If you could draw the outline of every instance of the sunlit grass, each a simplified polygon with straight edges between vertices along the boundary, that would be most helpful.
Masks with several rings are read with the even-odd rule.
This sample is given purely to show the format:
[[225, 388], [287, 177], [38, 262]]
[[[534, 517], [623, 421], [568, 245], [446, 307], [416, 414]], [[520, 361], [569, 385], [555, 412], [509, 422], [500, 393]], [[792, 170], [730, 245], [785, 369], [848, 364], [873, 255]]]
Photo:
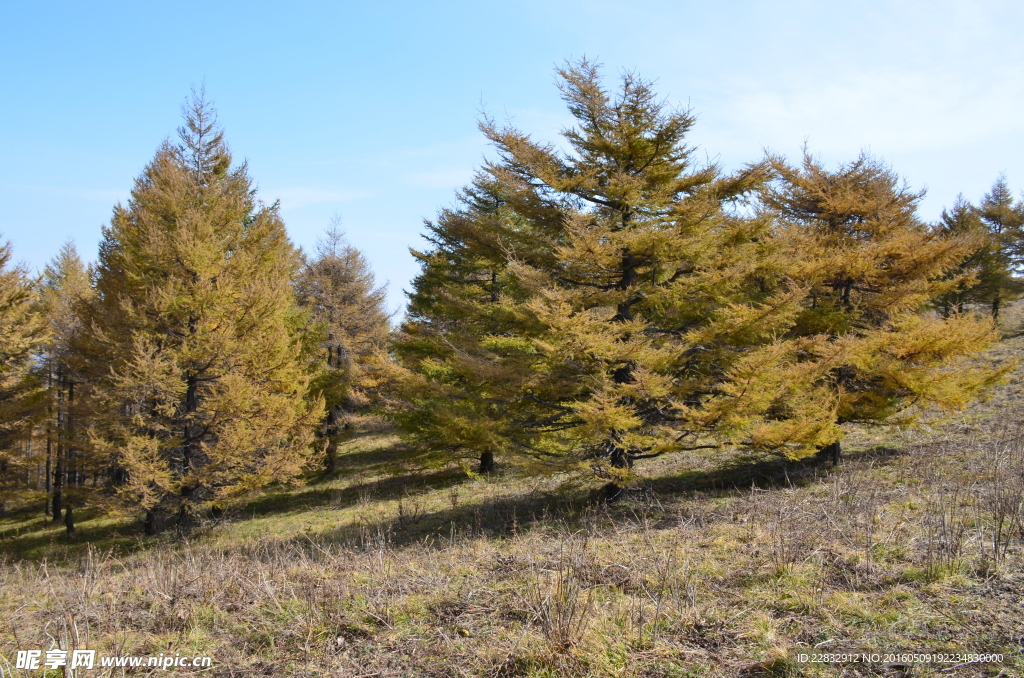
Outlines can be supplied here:
[[[529, 479], [507, 472], [484, 478], [468, 477], [460, 465], [424, 468], [390, 435], [357, 437], [342, 450], [338, 473], [297, 487], [281, 487], [232, 507], [225, 520], [203, 522], [188, 541], [177, 541], [171, 529], [155, 538], [142, 538], [138, 515], [79, 511], [77, 534], [70, 540], [37, 509], [13, 511], [0, 520], [4, 563], [0, 568], [0, 657], [20, 648], [75, 645], [124, 654], [171, 652], [210, 653], [221, 675], [236, 671], [263, 675], [638, 676], [839, 675], [840, 667], [800, 664], [794, 657], [810, 651], [1003, 652], [1004, 665], [972, 666], [973, 675], [1014, 675], [1024, 670], [1020, 652], [1020, 591], [1024, 585], [1024, 532], [1020, 512], [1007, 517], [1000, 542], [993, 533], [999, 497], [1021, 497], [1024, 480], [1024, 436], [1020, 430], [1022, 370], [983, 404], [920, 431], [857, 431], [847, 443], [848, 459], [837, 469], [808, 462], [731, 468], [712, 458], [662, 457], [640, 468], [646, 479], [621, 502], [605, 505], [594, 488], [565, 477]], [[991, 353], [1008, 360], [1024, 347], [1024, 337], [1010, 337]], [[921, 666], [914, 676], [953, 675], [942, 666]], [[871, 675], [882, 667], [848, 665], [846, 675]]]

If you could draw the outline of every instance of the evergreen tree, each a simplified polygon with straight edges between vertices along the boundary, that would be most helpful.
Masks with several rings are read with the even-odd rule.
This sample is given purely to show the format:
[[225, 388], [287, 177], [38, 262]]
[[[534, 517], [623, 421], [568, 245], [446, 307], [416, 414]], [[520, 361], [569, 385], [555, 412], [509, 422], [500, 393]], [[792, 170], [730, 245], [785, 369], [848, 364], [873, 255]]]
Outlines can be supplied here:
[[[422, 268], [409, 295], [408, 318], [400, 330], [395, 346], [402, 363], [412, 368], [396, 381], [407, 402], [392, 414], [419, 449], [436, 452], [443, 461], [455, 456], [478, 457], [480, 471], [487, 474], [495, 469], [495, 455], [506, 445], [515, 394], [502, 394], [500, 383], [478, 369], [492, 358], [480, 338], [512, 334], [507, 326], [511, 321], [498, 300], [517, 291], [509, 269], [510, 254], [535, 262], [553, 262], [552, 248], [560, 230], [562, 214], [557, 203], [539, 197], [524, 183], [506, 175], [510, 169], [501, 163], [491, 163], [459, 195], [462, 208], [442, 210], [436, 223], [427, 222], [427, 240], [434, 248], [427, 252], [412, 251]], [[523, 375], [522, 369], [510, 364], [512, 354], [504, 354], [503, 375]]]
[[124, 473], [123, 494], [146, 510], [146, 530], [153, 532], [160, 512], [176, 512], [179, 531], [187, 531], [201, 505], [217, 511], [229, 498], [300, 474], [311, 459], [312, 430], [322, 414], [322, 401], [307, 398], [315, 350], [299, 335], [306, 316], [296, 305], [290, 282], [300, 261], [288, 239], [276, 207], [259, 204], [245, 165], [234, 166], [211, 107], [200, 94], [186, 107], [178, 145], [165, 142], [137, 180], [127, 206], [118, 205], [102, 240], [96, 274], [96, 296], [89, 308], [90, 335], [86, 351], [104, 418], [92, 430], [96, 449], [115, 455]]
[[30, 472], [37, 462], [31, 450], [32, 427], [38, 421], [44, 396], [41, 381], [35, 366], [35, 357], [46, 336], [46, 324], [38, 311], [33, 284], [23, 266], [11, 265], [12, 253], [10, 243], [0, 243], [0, 488], [4, 496], [0, 497], [0, 514], [8, 503], [29, 489]]
[[978, 209], [979, 215], [989, 234], [989, 254], [982, 272], [978, 293], [986, 295], [985, 301], [990, 305], [992, 317], [996, 320], [1003, 305], [1020, 297], [1024, 290], [1024, 282], [1020, 277], [1024, 263], [1024, 200], [1015, 203], [1004, 176], [1000, 176], [989, 192], [984, 195]]
[[[805, 360], [819, 364], [835, 400], [837, 424], [909, 421], [927, 405], [952, 410], [963, 406], [1000, 375], [1000, 371], [955, 364], [959, 359], [981, 350], [996, 338], [992, 322], [971, 314], [952, 314], [944, 319], [926, 311], [932, 300], [955, 291], [963, 280], [951, 274], [977, 251], [980, 241], [975, 232], [929, 229], [917, 218], [916, 207], [923, 194], [910, 191], [889, 168], [866, 155], [831, 172], [806, 153], [801, 167], [794, 168], [778, 157], [770, 159], [778, 178], [763, 194], [765, 206], [779, 219], [779, 232], [794, 260], [789, 275], [809, 292], [788, 336], [807, 339]], [[825, 450], [838, 463], [840, 449], [838, 436]]]
[[737, 446], [802, 456], [837, 435], [827, 392], [816, 382], [815, 365], [798, 361], [801, 343], [781, 339], [802, 309], [803, 290], [787, 281], [784, 258], [772, 238], [770, 218], [748, 212], [745, 201], [769, 178], [764, 165], [727, 175], [714, 166], [696, 166], [684, 138], [694, 122], [690, 114], [658, 101], [648, 82], [627, 74], [615, 95], [602, 88], [596, 66], [586, 62], [561, 70], [563, 95], [578, 125], [565, 133], [568, 152], [532, 140], [524, 133], [485, 121], [481, 127], [500, 152], [461, 196], [461, 209], [444, 211], [429, 229], [434, 250], [416, 254], [423, 268], [411, 294], [410, 315], [395, 349], [409, 372], [404, 381], [408, 408], [397, 416], [401, 426], [421, 446], [458, 455], [505, 458], [545, 471], [585, 466], [612, 480], [607, 489], [616, 494], [635, 460], [679, 450]]
[[359, 425], [360, 417], [377, 398], [379, 384], [387, 365], [387, 347], [390, 331], [390, 317], [386, 310], [386, 286], [377, 286], [365, 256], [346, 241], [339, 222], [335, 221], [319, 242], [314, 256], [306, 260], [294, 284], [299, 304], [309, 310], [325, 335], [321, 344], [324, 355], [323, 369], [312, 390], [323, 394], [327, 411], [320, 436], [326, 443], [326, 471], [335, 471], [337, 445]]
[[74, 245], [67, 242], [44, 270], [40, 288], [41, 311], [49, 326], [49, 337], [43, 348], [43, 361], [48, 397], [45, 431], [46, 459], [46, 488], [50, 495], [49, 505], [55, 522], [63, 518], [69, 535], [74, 531], [73, 506], [82, 504], [87, 493], [86, 479], [91, 475], [94, 489], [98, 482], [100, 470], [92, 456], [86, 435], [89, 411], [84, 392], [87, 386], [82, 377], [82, 361], [78, 351], [84, 324], [80, 314], [92, 295], [89, 271], [80, 258]]
[[946, 318], [953, 313], [962, 313], [968, 305], [986, 301], [985, 282], [995, 258], [991, 241], [975, 207], [959, 195], [952, 208], [943, 210], [936, 228], [944, 238], [970, 238], [974, 243], [971, 253], [946, 275], [947, 280], [955, 280], [955, 287], [949, 291], [942, 294], [935, 302]]

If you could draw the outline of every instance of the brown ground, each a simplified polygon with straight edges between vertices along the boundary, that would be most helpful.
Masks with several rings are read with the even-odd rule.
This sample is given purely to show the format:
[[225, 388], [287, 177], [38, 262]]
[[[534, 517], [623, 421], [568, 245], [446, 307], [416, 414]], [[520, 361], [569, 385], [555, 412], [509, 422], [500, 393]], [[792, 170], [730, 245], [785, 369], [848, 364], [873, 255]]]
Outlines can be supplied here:
[[[647, 480], [620, 503], [603, 506], [588, 489], [557, 479], [529, 481], [505, 477], [469, 479], [456, 468], [423, 473], [394, 463], [394, 439], [377, 435], [350, 445], [345, 472], [334, 479], [266, 497], [239, 510], [229, 521], [204, 527], [190, 543], [175, 543], [169, 536], [143, 542], [132, 520], [83, 513], [77, 541], [70, 543], [28, 509], [0, 522], [0, 621], [0, 672], [15, 676], [13, 650], [83, 647], [111, 654], [212, 655], [211, 675], [460, 676], [1024, 676], [1024, 371], [1022, 367], [987, 401], [958, 416], [911, 432], [858, 431], [847, 441], [848, 457], [841, 467], [775, 462], [732, 468], [718, 460], [672, 457], [643, 467]], [[887, 653], [1002, 654], [1002, 662], [913, 663], [884, 660]], [[884, 661], [828, 664], [799, 661], [799, 654], [880, 653]], [[1007, 360], [1022, 352], [1024, 337], [1011, 335], [983, 360]], [[83, 675], [123, 675], [111, 669]]]

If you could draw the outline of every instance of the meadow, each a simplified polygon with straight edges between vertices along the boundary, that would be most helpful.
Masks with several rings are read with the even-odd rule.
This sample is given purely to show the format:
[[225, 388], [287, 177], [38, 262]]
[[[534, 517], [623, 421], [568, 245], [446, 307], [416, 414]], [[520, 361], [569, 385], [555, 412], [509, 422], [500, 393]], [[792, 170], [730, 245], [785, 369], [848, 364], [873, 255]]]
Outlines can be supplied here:
[[[144, 539], [138, 516], [82, 509], [71, 541], [34, 506], [11, 510], [0, 522], [0, 668], [4, 676], [40, 675], [14, 668], [15, 649], [86, 648], [117, 655], [191, 654], [212, 656], [211, 669], [174, 669], [178, 675], [253, 676], [487, 676], [493, 678], [560, 676], [1024, 676], [1024, 368], [1019, 367], [984, 402], [909, 430], [852, 430], [841, 466], [821, 462], [678, 455], [652, 460], [639, 468], [644, 479], [613, 504], [604, 502], [596, 486], [568, 476], [528, 479], [505, 473], [474, 477], [457, 464], [424, 470], [388, 430], [366, 433], [346, 444], [334, 475], [275, 490], [199, 526], [188, 541], [176, 540], [173, 530]], [[800, 654], [942, 653], [949, 662], [890, 661], [833, 663], [800, 661]], [[1012, 331], [1024, 318], [1019, 307], [1005, 318], [1006, 338], [978, 360], [1003, 363], [1024, 350], [1024, 336]], [[1002, 662], [957, 661], [956, 654], [1002, 654]], [[124, 668], [88, 671], [89, 675], [129, 675]], [[158, 669], [138, 669], [130, 675], [159, 675]]]

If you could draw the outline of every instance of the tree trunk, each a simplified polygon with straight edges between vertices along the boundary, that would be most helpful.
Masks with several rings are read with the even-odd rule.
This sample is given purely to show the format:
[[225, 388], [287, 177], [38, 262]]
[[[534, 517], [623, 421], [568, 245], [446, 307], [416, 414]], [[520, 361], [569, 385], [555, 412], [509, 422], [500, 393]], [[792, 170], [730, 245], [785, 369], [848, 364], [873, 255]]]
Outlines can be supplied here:
[[51, 463], [52, 447], [49, 428], [47, 430], [46, 453], [45, 476], [45, 489], [47, 496], [44, 514], [47, 516], [51, 515], [52, 481], [52, 461]]
[[337, 444], [332, 441], [328, 445], [325, 458], [324, 469], [327, 474], [332, 474], [336, 472], [337, 468]]
[[64, 521], [67, 536], [73, 536], [75, 532], [75, 528], [73, 515], [72, 504], [69, 502], [66, 507]]
[[494, 457], [493, 452], [489, 451], [486, 451], [480, 454], [478, 472], [481, 474], [490, 474], [496, 471], [497, 466]]
[[157, 524], [155, 512], [147, 509], [143, 525], [145, 535], [152, 536], [157, 533]]
[[1000, 295], [997, 293], [992, 301], [992, 316], [993, 320], [998, 320], [1000, 310], [1001, 302]]
[[619, 499], [624, 491], [623, 487], [614, 482], [608, 482], [602, 489], [603, 498], [606, 503], [610, 503]]
[[328, 442], [325, 460], [325, 470], [328, 474], [332, 474], [336, 471], [337, 465], [337, 425], [334, 411], [331, 408], [327, 413], [325, 424], [325, 432]]
[[58, 386], [56, 422], [57, 443], [55, 457], [55, 465], [53, 483], [52, 514], [54, 523], [62, 519], [62, 493], [67, 469], [66, 448], [62, 440], [62, 431], [65, 421], [61, 408], [63, 397], [65, 380], [63, 374], [58, 374], [57, 381]]
[[[46, 433], [46, 472], [45, 489], [47, 496], [45, 515], [51, 515], [53, 483], [53, 465], [52, 460], [53, 452], [52, 437], [53, 401], [52, 397], [48, 397], [48, 403]], [[52, 394], [53, 383], [52, 363], [47, 361], [47, 390], [48, 394]]]
[[[637, 277], [637, 267], [639, 263], [637, 257], [627, 248], [623, 250], [621, 262], [621, 276], [616, 286], [620, 291], [627, 291], [634, 283]], [[623, 322], [632, 320], [633, 318], [631, 307], [635, 300], [628, 298], [621, 301], [617, 306], [617, 313], [612, 322]]]
[[820, 459], [830, 459], [834, 467], [839, 465], [842, 457], [841, 443], [840, 441], [836, 441], [821, 448], [816, 456]]
[[[628, 291], [636, 281], [639, 261], [629, 248], [622, 250], [621, 269], [622, 273], [617, 285], [618, 290]], [[612, 468], [631, 468], [633, 461], [626, 450], [622, 449], [615, 441], [617, 434], [613, 432], [613, 438], [609, 442], [609, 460]], [[615, 384], [629, 384], [634, 382], [635, 363], [629, 360], [613, 371], [613, 379]], [[639, 299], [628, 297], [617, 305], [617, 312], [611, 322], [627, 322], [633, 320], [632, 305]], [[608, 502], [621, 498], [624, 488], [613, 480], [603, 487], [604, 500]], [[631, 211], [627, 209], [623, 214], [623, 229], [631, 222]]]
[[[182, 479], [187, 478], [193, 465], [197, 444], [193, 437], [192, 415], [198, 410], [198, 382], [195, 375], [189, 375], [186, 380], [185, 407], [184, 444], [182, 450]], [[191, 505], [195, 488], [183, 482], [181, 489], [181, 503], [177, 518], [177, 532], [179, 537], [187, 536], [191, 531], [194, 524], [194, 518]]]
[[56, 453], [56, 462], [54, 471], [52, 501], [52, 515], [54, 523], [62, 519], [62, 495], [64, 472], [64, 454], [63, 445], [58, 442]]
[[[629, 454], [617, 446], [611, 452], [609, 458], [610, 463], [613, 468], [621, 468], [625, 469], [632, 468], [633, 462]], [[605, 502], [611, 502], [620, 498], [626, 488], [613, 481], [606, 484], [602, 489]]]
[[191, 532], [195, 524], [195, 518], [191, 506], [192, 488], [183, 488], [182, 493], [183, 500], [180, 506], [177, 517], [177, 534], [179, 538], [187, 537]]
[[74, 419], [72, 410], [74, 401], [74, 381], [70, 379], [67, 380], [68, 387], [66, 421], [67, 437], [68, 442], [66, 452], [69, 460], [66, 472], [68, 479], [68, 484], [78, 486], [82, 484], [77, 456], [74, 451]]

